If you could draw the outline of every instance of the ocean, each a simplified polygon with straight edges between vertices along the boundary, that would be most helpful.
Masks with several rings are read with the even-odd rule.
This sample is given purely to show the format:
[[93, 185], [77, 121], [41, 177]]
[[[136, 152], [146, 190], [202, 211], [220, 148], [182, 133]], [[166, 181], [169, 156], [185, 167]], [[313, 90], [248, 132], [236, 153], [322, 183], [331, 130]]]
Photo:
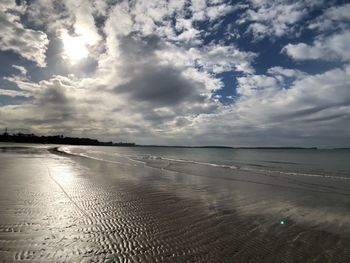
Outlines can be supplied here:
[[101, 158], [102, 160], [117, 161], [122, 158], [137, 160], [141, 159], [146, 162], [152, 160], [165, 161], [188, 162], [212, 166], [243, 169], [255, 171], [272, 171], [303, 176], [317, 176], [350, 177], [350, 149], [251, 149], [210, 148], [188, 148], [166, 147], [113, 147], [79, 146], [69, 146], [60, 148], [63, 150], [75, 154], [95, 158]]

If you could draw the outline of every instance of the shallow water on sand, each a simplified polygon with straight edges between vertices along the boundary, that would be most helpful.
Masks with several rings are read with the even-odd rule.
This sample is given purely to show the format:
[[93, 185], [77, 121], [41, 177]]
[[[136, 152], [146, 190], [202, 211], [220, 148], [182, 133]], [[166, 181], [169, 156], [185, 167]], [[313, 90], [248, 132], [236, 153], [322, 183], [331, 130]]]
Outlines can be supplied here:
[[312, 177], [266, 171], [262, 172], [196, 163], [138, 156], [116, 155], [112, 158], [100, 153], [80, 153], [91, 157], [68, 155], [64, 153], [49, 152], [44, 149], [22, 149], [0, 151], [0, 257], [4, 262], [25, 260], [35, 262], [57, 261], [62, 262], [96, 261], [107, 262], [311, 262], [349, 262], [350, 256], [350, 210], [350, 180], [330, 177]]

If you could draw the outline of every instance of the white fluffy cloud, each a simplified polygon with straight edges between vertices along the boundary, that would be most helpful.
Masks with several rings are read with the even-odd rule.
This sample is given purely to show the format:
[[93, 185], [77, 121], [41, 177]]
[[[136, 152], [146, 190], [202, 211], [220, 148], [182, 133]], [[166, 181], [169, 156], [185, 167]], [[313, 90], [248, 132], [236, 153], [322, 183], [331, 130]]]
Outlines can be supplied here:
[[18, 70], [22, 75], [26, 75], [27, 73], [27, 69], [25, 67], [18, 65], [12, 65], [12, 67]]
[[238, 23], [247, 23], [249, 24], [247, 32], [252, 34], [257, 40], [266, 37], [279, 37], [296, 32], [296, 24], [308, 14], [308, 10], [313, 8], [313, 7], [322, 3], [322, 1], [310, 0], [303, 1], [273, 0], [250, 0], [250, 5], [243, 14]]
[[251, 64], [256, 56], [256, 54], [249, 52], [243, 52], [234, 46], [216, 45], [205, 46], [207, 47], [195, 48], [191, 48], [187, 50], [180, 47], [171, 46], [163, 50], [156, 51], [157, 55], [162, 62], [180, 66], [193, 67], [197, 66], [211, 73], [219, 73], [231, 71], [241, 71], [247, 73], [252, 73], [254, 70]]
[[18, 54], [24, 58], [32, 61], [36, 62], [39, 67], [45, 67], [46, 63], [45, 60], [46, 56], [45, 55], [49, 41], [46, 34], [43, 32], [34, 30], [24, 27], [20, 20], [20, 16], [15, 13], [22, 11], [19, 7], [9, 5], [5, 3], [0, 5], [0, 51], [12, 51]]
[[[237, 102], [223, 109], [216, 114], [202, 115], [197, 118], [194, 126], [186, 127], [185, 134], [193, 134], [193, 138], [200, 138], [205, 141], [217, 144], [221, 141], [230, 141], [235, 145], [293, 145], [308, 146], [317, 145], [327, 147], [337, 145], [341, 147], [348, 136], [348, 131], [350, 124], [350, 91], [349, 87], [350, 79], [350, 65], [343, 68], [331, 70], [321, 74], [313, 75], [281, 68], [270, 70], [271, 74], [267, 75], [248, 75], [239, 79], [239, 87], [238, 92], [240, 96]], [[280, 81], [277, 77], [277, 72], [286, 72], [288, 76], [298, 76], [287, 88], [282, 88]]]
[[289, 44], [284, 47], [282, 51], [294, 59], [299, 60], [317, 59], [326, 60], [333, 60], [350, 61], [350, 51], [348, 48], [350, 45], [350, 30], [346, 30], [348, 31], [344, 31], [330, 35], [320, 37], [316, 40], [310, 45], [304, 43], [294, 44]]
[[14, 90], [4, 89], [0, 89], [0, 96], [19, 97], [18, 96], [26, 97], [31, 96], [27, 93], [22, 91]]
[[314, 30], [315, 29], [322, 32], [324, 31], [328, 31], [343, 29], [341, 30], [347, 29], [349, 28], [350, 16], [350, 5], [349, 3], [338, 6], [334, 6], [327, 9], [326, 9], [322, 15], [318, 17], [310, 23], [309, 28]]

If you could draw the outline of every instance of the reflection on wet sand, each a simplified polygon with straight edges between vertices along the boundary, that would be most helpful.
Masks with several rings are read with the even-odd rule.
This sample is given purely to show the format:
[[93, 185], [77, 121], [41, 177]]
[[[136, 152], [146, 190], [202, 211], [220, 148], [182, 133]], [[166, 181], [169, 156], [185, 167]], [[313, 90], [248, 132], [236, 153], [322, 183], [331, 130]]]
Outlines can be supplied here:
[[[260, 175], [236, 173], [234, 178], [223, 170], [211, 170], [207, 167], [195, 167], [176, 164], [143, 163], [123, 160], [125, 164], [107, 162], [62, 154], [54, 154], [41, 149], [35, 153], [1, 152], [0, 217], [0, 257], [4, 262], [26, 260], [37, 262], [77, 262], [81, 261], [120, 262], [305, 262], [313, 260], [319, 262], [346, 262], [350, 259], [349, 238], [346, 234], [348, 215], [345, 206], [348, 199], [348, 185], [320, 182], [317, 186], [309, 187], [310, 180], [294, 181], [293, 177], [282, 179], [267, 175], [261, 179]], [[315, 216], [327, 215], [331, 218], [314, 223], [308, 219], [314, 211]], [[336, 200], [339, 206], [331, 208], [330, 204]], [[336, 222], [334, 215], [344, 215]], [[204, 176], [213, 173], [219, 177]], [[306, 193], [305, 189], [312, 189], [315, 191]], [[314, 204], [316, 199], [320, 200], [318, 205]]]

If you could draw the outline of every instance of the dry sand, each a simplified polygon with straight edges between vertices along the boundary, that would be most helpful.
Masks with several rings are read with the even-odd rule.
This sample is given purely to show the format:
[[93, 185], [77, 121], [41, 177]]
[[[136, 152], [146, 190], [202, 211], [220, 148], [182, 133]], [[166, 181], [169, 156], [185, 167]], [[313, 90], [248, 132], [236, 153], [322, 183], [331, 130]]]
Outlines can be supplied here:
[[0, 262], [7, 262], [350, 262], [349, 237], [297, 224], [280, 226], [278, 222], [265, 224], [266, 218], [237, 213], [236, 209], [209, 209], [201, 199], [182, 194], [181, 183], [167, 187], [165, 182], [159, 185], [148, 178], [147, 184], [141, 180], [133, 178], [130, 173], [141, 173], [140, 168], [57, 154], [42, 149], [24, 148], [2, 148], [0, 155]]

